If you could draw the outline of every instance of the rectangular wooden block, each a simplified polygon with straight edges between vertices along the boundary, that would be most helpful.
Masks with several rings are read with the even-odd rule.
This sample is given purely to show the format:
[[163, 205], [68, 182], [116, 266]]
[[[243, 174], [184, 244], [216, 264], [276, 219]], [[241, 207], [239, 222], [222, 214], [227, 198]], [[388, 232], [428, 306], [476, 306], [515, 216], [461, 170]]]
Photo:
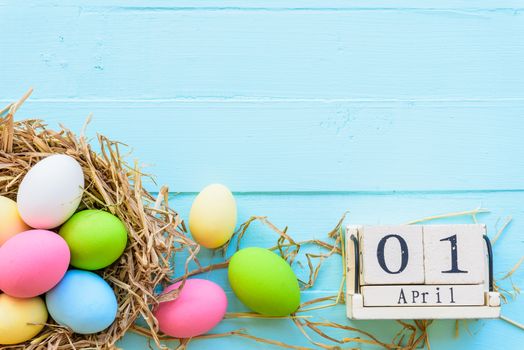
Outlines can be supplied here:
[[399, 225], [395, 226], [362, 226], [359, 230], [362, 257], [361, 280], [361, 285], [406, 284], [423, 284], [424, 280], [423, 235], [422, 226], [412, 225]]
[[[373, 320], [383, 320], [388, 319], [392, 320], [407, 319], [468, 319], [491, 318], [498, 318], [500, 315], [500, 306], [493, 306], [489, 304], [478, 306], [474, 305], [458, 306], [440, 306], [436, 307], [420, 306], [404, 307], [406, 306], [364, 306], [362, 294], [348, 295], [347, 296], [347, 314], [350, 319]], [[487, 299], [500, 300], [499, 293], [493, 292], [486, 293]]]
[[400, 285], [398, 286], [363, 286], [361, 290], [364, 306], [450, 306], [485, 305], [485, 293], [483, 285]]
[[484, 282], [486, 268], [483, 236], [486, 231], [485, 225], [472, 224], [472, 225], [423, 225], [424, 246], [425, 284], [480, 284]]

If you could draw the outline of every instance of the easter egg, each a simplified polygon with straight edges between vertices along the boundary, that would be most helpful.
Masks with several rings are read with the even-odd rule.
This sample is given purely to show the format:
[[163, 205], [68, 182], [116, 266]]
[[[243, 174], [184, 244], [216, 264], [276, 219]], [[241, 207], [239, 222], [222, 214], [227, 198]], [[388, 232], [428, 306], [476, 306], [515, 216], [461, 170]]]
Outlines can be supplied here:
[[22, 219], [30, 226], [34, 228], [45, 229], [49, 229], [57, 227], [66, 221], [76, 210], [80, 203], [83, 191], [84, 181], [84, 176], [80, 164], [73, 158], [69, 156], [61, 154], [57, 154], [45, 158], [34, 165], [27, 173], [23, 179], [19, 187], [17, 199], [18, 207]]
[[0, 247], [6, 241], [13, 236], [19, 233], [29, 230], [30, 228], [21, 218], [19, 214], [18, 209], [16, 202], [6, 197], [0, 196]]
[[66, 240], [71, 252], [71, 265], [78, 268], [88, 270], [97, 270], [108, 266], [117, 260], [122, 254], [125, 249], [127, 241], [127, 232], [126, 228], [120, 219], [110, 213], [99, 210], [85, 210], [74, 214], [60, 229], [59, 234]]
[[[222, 288], [213, 282], [201, 279], [188, 279], [179, 293], [178, 298], [174, 300], [160, 303], [154, 312], [154, 314], [158, 321], [160, 330], [167, 335], [177, 338], [188, 338], [200, 335], [208, 332], [222, 320], [225, 314], [227, 307], [227, 298], [225, 293]], [[164, 294], [176, 289], [181, 285], [181, 281], [168, 287], [163, 293]]]
[[237, 218], [237, 211], [236, 202], [230, 190], [226, 187], [220, 184], [213, 184], [204, 188], [196, 197], [192, 205], [189, 216], [189, 226], [192, 236], [198, 243], [207, 248], [216, 248], [221, 246], [226, 243], [230, 239], [234, 232]]
[[24, 299], [15, 298], [2, 293], [0, 296], [0, 345], [10, 345], [22, 343], [36, 336], [43, 328], [48, 318], [48, 314], [43, 300], [39, 297]]
[[0, 290], [14, 297], [23, 298], [30, 298], [45, 293], [56, 285], [62, 278], [66, 272], [69, 265], [70, 257], [69, 249], [66, 242], [60, 236], [53, 232], [44, 230], [29, 230], [14, 236], [4, 243], [0, 248]]
[[57, 286], [47, 293], [45, 297], [48, 310], [51, 316], [58, 324], [69, 327], [73, 332], [81, 334], [92, 334], [102, 331], [110, 326], [116, 318], [118, 306], [116, 297], [112, 289], [107, 282], [98, 275], [92, 272], [79, 270], [69, 270]]
[[300, 304], [300, 291], [297, 279], [293, 271], [288, 263], [283, 258], [267, 249], [253, 247], [240, 250], [232, 256], [228, 269], [228, 277], [232, 288], [237, 297], [249, 308], [258, 313], [269, 316], [286, 316], [296, 311]]

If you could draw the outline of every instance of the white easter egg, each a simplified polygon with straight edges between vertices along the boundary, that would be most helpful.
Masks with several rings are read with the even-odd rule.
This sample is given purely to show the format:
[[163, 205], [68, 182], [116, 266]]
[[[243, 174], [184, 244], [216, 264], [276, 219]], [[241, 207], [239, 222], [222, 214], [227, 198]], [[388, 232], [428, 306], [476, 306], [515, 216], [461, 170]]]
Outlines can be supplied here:
[[23, 220], [31, 227], [41, 229], [51, 229], [59, 226], [74, 214], [80, 203], [83, 191], [84, 183], [84, 175], [80, 164], [73, 158], [67, 155], [57, 154], [45, 158], [37, 163], [30, 169], [21, 182], [18, 192], [17, 201], [19, 213]]

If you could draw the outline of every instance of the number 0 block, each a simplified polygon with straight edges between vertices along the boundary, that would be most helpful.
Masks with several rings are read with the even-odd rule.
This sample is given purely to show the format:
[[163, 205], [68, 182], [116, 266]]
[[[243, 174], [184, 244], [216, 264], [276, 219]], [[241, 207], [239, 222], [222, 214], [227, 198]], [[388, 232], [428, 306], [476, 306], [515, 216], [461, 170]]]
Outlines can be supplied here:
[[362, 285], [403, 284], [420, 284], [424, 283], [424, 278], [423, 237], [422, 226], [411, 226], [404, 225], [400, 226], [363, 226], [361, 232], [362, 268]]
[[485, 275], [484, 242], [482, 237], [485, 233], [486, 229], [484, 225], [423, 225], [424, 237], [424, 250], [425, 284], [480, 284], [484, 282]]

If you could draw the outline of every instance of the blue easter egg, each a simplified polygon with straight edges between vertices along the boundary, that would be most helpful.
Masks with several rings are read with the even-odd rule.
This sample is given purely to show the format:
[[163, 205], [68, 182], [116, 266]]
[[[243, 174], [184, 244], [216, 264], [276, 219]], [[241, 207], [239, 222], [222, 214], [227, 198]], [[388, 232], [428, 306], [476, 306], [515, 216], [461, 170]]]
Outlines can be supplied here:
[[59, 324], [71, 328], [75, 333], [84, 334], [92, 334], [102, 331], [111, 325], [114, 321], [116, 317], [118, 306], [116, 297], [111, 287], [99, 276], [93, 272], [78, 270], [69, 270], [59, 284], [46, 294], [46, 302], [49, 313], [54, 320]]

